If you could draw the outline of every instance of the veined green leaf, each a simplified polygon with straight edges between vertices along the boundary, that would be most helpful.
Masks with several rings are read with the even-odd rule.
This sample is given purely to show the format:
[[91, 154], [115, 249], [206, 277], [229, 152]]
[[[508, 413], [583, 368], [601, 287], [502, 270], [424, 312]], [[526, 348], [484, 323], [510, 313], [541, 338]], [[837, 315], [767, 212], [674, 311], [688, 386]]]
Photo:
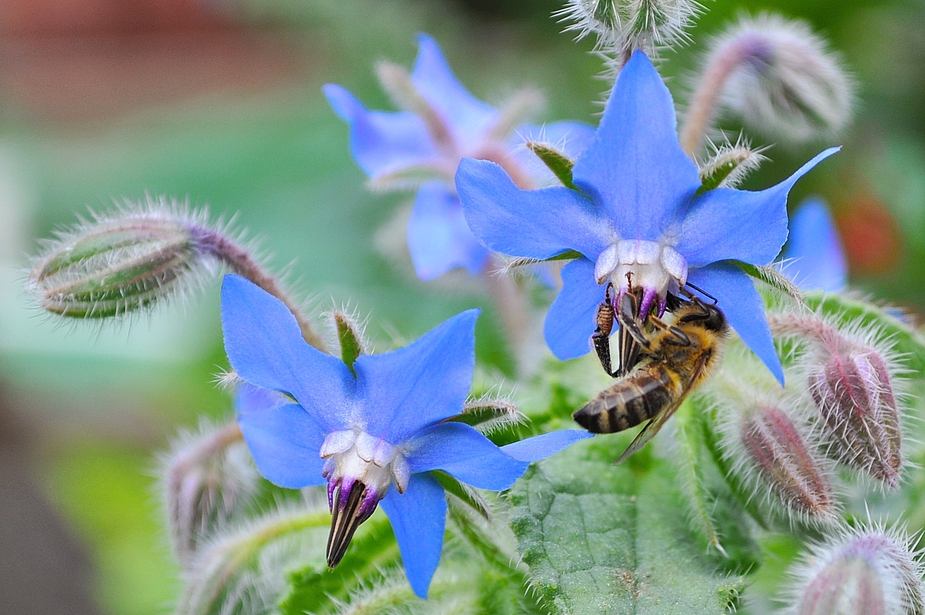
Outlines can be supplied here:
[[313, 564], [289, 574], [289, 593], [280, 603], [280, 612], [284, 615], [299, 615], [324, 612], [332, 607], [335, 599], [344, 599], [363, 579], [367, 582], [379, 575], [386, 566], [397, 563], [399, 559], [399, 551], [386, 517], [382, 514], [377, 514], [361, 526], [354, 537], [343, 559], [333, 571], [322, 564]]
[[675, 472], [670, 462], [655, 460], [644, 470], [639, 464], [613, 465], [619, 449], [606, 436], [574, 446], [531, 469], [512, 489], [512, 523], [525, 562], [531, 567], [532, 584], [549, 605], [552, 613], [576, 615], [587, 614], [685, 615], [720, 614], [735, 606], [743, 581], [712, 573], [715, 567], [705, 556], [703, 547], [690, 535]]

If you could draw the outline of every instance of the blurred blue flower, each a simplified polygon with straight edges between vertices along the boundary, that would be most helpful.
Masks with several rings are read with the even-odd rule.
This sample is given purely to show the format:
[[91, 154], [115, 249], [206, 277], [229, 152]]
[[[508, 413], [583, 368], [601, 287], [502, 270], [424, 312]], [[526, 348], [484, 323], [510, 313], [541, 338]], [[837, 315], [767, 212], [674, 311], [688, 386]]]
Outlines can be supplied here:
[[555, 355], [564, 361], [587, 353], [598, 304], [604, 299], [606, 284], [613, 283], [618, 297], [632, 289], [642, 289], [641, 313], [663, 312], [668, 294], [677, 295], [685, 284], [695, 285], [716, 297], [731, 326], [782, 382], [783, 372], [774, 347], [760, 297], [750, 278], [735, 263], [770, 264], [787, 238], [786, 198], [795, 181], [838, 148], [823, 151], [782, 183], [757, 193], [722, 187], [702, 192], [697, 165], [683, 152], [678, 139], [674, 106], [669, 92], [645, 53], [636, 52], [620, 73], [592, 143], [577, 160], [572, 173], [577, 190], [561, 187], [522, 191], [502, 167], [490, 161], [464, 160], [458, 168], [456, 183], [467, 222], [475, 235], [489, 248], [511, 256], [545, 259], [573, 250], [583, 255], [562, 268], [563, 287], [545, 319], [545, 340]]
[[356, 528], [372, 514], [380, 502], [394, 530], [410, 584], [417, 595], [425, 597], [441, 553], [447, 507], [443, 488], [429, 472], [439, 470], [480, 489], [502, 490], [511, 486], [525, 471], [530, 462], [542, 459], [589, 435], [581, 431], [556, 431], [499, 448], [471, 426], [446, 420], [461, 413], [472, 381], [475, 361], [473, 333], [478, 310], [462, 312], [402, 349], [376, 355], [360, 355], [352, 366], [305, 343], [295, 319], [280, 301], [240, 276], [227, 275], [222, 288], [222, 321], [226, 352], [236, 374], [244, 381], [238, 396], [238, 422], [261, 474], [281, 487], [298, 488], [327, 483], [333, 519], [327, 555], [331, 567], [340, 561]]
[[392, 89], [404, 90], [397, 96], [408, 110], [396, 113], [367, 110], [348, 90], [333, 84], [324, 85], [324, 92], [336, 113], [350, 125], [351, 148], [355, 159], [377, 189], [418, 189], [407, 231], [408, 248], [417, 274], [422, 280], [431, 280], [456, 267], [465, 267], [472, 276], [481, 273], [487, 264], [489, 253], [472, 235], [465, 222], [453, 183], [458, 163], [465, 157], [492, 160], [503, 166], [524, 189], [550, 183], [553, 177], [523, 144], [532, 141], [549, 142], [575, 157], [593, 137], [593, 129], [587, 125], [571, 122], [554, 123], [542, 127], [519, 123], [525, 105], [513, 104], [507, 109], [496, 109], [473, 97], [455, 78], [435, 41], [427, 35], [419, 34], [419, 53], [412, 73], [404, 79], [397, 77]]
[[782, 258], [781, 271], [802, 289], [835, 292], [843, 291], [847, 284], [847, 265], [845, 253], [833, 221], [824, 201], [818, 198], [805, 200], [791, 217], [788, 241]]

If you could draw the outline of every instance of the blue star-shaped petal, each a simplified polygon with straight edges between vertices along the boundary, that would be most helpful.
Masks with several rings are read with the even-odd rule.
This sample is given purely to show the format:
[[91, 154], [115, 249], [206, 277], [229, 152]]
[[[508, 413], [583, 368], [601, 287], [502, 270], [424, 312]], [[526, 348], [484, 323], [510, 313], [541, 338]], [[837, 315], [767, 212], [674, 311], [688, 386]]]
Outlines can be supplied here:
[[847, 284], [847, 267], [846, 256], [831, 216], [824, 202], [820, 199], [816, 198], [804, 201], [790, 219], [790, 232], [780, 270], [802, 288], [830, 292], [838, 292], [844, 290]]
[[227, 275], [222, 288], [222, 321], [226, 351], [234, 371], [245, 383], [238, 394], [238, 422], [260, 472], [272, 482], [283, 487], [298, 488], [327, 483], [333, 519], [327, 558], [330, 566], [338, 564], [356, 528], [372, 514], [380, 502], [393, 527], [410, 584], [417, 595], [425, 598], [442, 549], [446, 510], [443, 488], [429, 472], [439, 470], [480, 489], [506, 490], [523, 474], [530, 462], [542, 459], [589, 435], [579, 431], [552, 432], [499, 448], [471, 426], [445, 420], [461, 412], [472, 381], [475, 362], [474, 328], [478, 310], [469, 310], [447, 321], [408, 346], [384, 354], [359, 356], [351, 368], [339, 359], [321, 352], [304, 342], [296, 320], [280, 301], [239, 276]]
[[584, 124], [569, 122], [554, 123], [544, 127], [528, 125], [512, 126], [504, 113], [475, 98], [455, 78], [435, 41], [425, 34], [419, 34], [419, 55], [409, 78], [419, 105], [416, 110], [393, 113], [368, 110], [344, 88], [331, 84], [325, 86], [324, 91], [332, 107], [350, 126], [352, 153], [374, 185], [381, 187], [419, 187], [407, 231], [408, 248], [417, 274], [422, 280], [431, 280], [456, 267], [464, 267], [472, 276], [484, 271], [489, 253], [472, 235], [465, 223], [452, 179], [460, 161], [465, 157], [493, 160], [504, 166], [525, 187], [548, 183], [549, 175], [541, 165], [531, 165], [525, 154], [533, 155], [522, 146], [528, 141], [543, 141], [561, 146], [567, 155], [576, 156], [592, 138], [593, 130]]
[[620, 294], [639, 288], [642, 293], [641, 314], [663, 310], [669, 294], [677, 295], [686, 284], [698, 287], [716, 297], [731, 326], [782, 382], [783, 375], [758, 293], [749, 277], [734, 262], [767, 265], [777, 255], [787, 236], [786, 198], [795, 181], [838, 148], [825, 150], [780, 184], [757, 193], [720, 187], [702, 193], [697, 165], [683, 152], [678, 139], [673, 100], [646, 54], [637, 51], [620, 73], [592, 143], [577, 160], [572, 173], [577, 190], [561, 187], [522, 191], [502, 168], [490, 161], [466, 159], [460, 164], [455, 181], [467, 222], [475, 235], [490, 249], [512, 256], [545, 259], [573, 250], [583, 255], [562, 268], [564, 287], [548, 312], [545, 327], [546, 341], [555, 355], [564, 361], [587, 353], [596, 308], [604, 298], [606, 285], [611, 282]]

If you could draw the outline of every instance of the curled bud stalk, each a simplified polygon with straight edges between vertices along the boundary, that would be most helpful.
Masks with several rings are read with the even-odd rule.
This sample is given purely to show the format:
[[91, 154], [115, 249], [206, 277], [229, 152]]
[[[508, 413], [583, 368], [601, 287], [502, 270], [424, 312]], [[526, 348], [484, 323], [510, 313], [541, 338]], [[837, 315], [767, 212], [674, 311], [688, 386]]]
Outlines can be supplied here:
[[754, 18], [745, 18], [717, 37], [710, 48], [698, 79], [681, 135], [682, 146], [688, 153], [695, 154], [723, 105], [748, 125], [769, 136], [797, 143], [834, 134], [850, 120], [853, 96], [852, 84], [837, 55], [827, 49], [825, 42], [811, 31], [807, 25], [770, 15]]
[[791, 573], [794, 581], [790, 590], [791, 613], [795, 615], [835, 615], [920, 614], [924, 606], [922, 580], [923, 568], [912, 548], [913, 539], [898, 531], [885, 531], [881, 526], [856, 529], [847, 529], [823, 544], [815, 545], [801, 564], [797, 565]]
[[865, 472], [890, 488], [897, 486], [900, 480], [903, 463], [901, 417], [895, 388], [896, 360], [893, 352], [872, 335], [868, 341], [855, 334], [845, 333], [812, 314], [804, 315], [773, 315], [771, 329], [781, 333], [801, 336], [812, 343], [813, 350], [803, 358], [809, 389], [830, 440], [829, 452], [839, 461]]
[[221, 263], [252, 281], [284, 302], [297, 319], [307, 342], [323, 350], [324, 344], [300, 309], [283, 290], [276, 279], [258, 264], [251, 252], [220, 230], [209, 225], [206, 213], [190, 213], [184, 205], [162, 198], [148, 199], [142, 203], [126, 201], [111, 214], [93, 214], [91, 220], [81, 222], [70, 230], [59, 232], [54, 240], [44, 241], [43, 252], [33, 263], [26, 284], [27, 291], [44, 310], [63, 316], [82, 319], [118, 318], [151, 307], [187, 290], [193, 289]]
[[242, 434], [236, 422], [217, 429], [203, 426], [196, 435], [184, 435], [174, 444], [170, 453], [164, 457], [162, 485], [171, 537], [178, 560], [187, 565], [191, 562], [201, 542], [212, 535], [249, 502], [255, 493], [259, 477], [243, 444]]
[[573, 22], [565, 30], [578, 32], [579, 39], [593, 32], [597, 37], [598, 49], [614, 54], [625, 62], [635, 50], [642, 50], [651, 55], [659, 50], [687, 40], [686, 30], [701, 9], [699, 3], [686, 0], [569, 0], [567, 6], [555, 13], [561, 20]]

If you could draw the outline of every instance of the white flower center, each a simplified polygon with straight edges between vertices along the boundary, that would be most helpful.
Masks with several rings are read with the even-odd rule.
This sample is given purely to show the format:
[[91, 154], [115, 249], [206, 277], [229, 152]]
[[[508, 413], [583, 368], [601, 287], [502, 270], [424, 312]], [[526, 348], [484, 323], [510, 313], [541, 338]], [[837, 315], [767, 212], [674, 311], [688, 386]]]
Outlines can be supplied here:
[[400, 494], [407, 488], [410, 477], [410, 467], [405, 457], [396, 446], [360, 430], [356, 429], [333, 432], [327, 435], [320, 450], [321, 459], [327, 459], [322, 473], [331, 484], [338, 484], [345, 479], [348, 483], [361, 482], [381, 499], [393, 483]]
[[631, 240], [619, 240], [605, 249], [598, 258], [595, 267], [595, 276], [599, 285], [608, 280], [620, 291], [630, 290], [630, 286], [653, 291], [658, 296], [664, 298], [667, 293], [677, 294], [687, 280], [688, 270], [686, 259], [670, 245], [654, 241], [635, 239]]

